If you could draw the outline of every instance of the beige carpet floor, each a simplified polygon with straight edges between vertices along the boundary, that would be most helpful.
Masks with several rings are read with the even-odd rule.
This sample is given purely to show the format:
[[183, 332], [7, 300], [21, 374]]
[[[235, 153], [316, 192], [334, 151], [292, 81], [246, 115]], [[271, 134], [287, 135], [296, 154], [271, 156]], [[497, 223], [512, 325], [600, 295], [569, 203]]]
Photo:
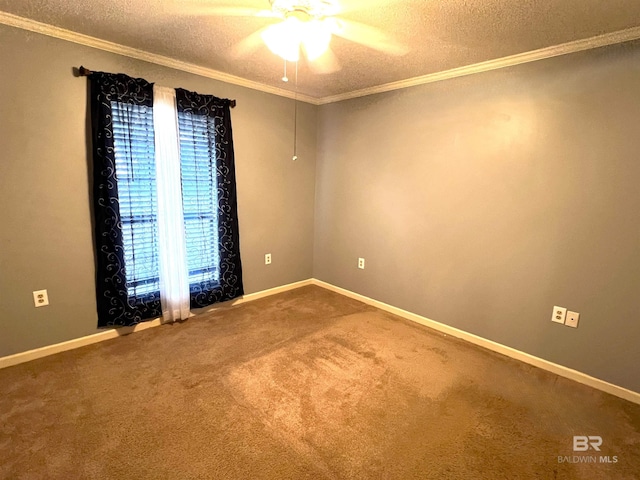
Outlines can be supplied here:
[[[319, 287], [312, 286], [205, 314], [180, 324], [164, 326], [0, 370], [0, 479], [561, 479], [640, 479], [640, 406], [603, 393], [430, 330]], [[601, 435], [601, 452], [572, 452], [573, 435]], [[613, 463], [600, 463], [600, 455], [609, 457]]]

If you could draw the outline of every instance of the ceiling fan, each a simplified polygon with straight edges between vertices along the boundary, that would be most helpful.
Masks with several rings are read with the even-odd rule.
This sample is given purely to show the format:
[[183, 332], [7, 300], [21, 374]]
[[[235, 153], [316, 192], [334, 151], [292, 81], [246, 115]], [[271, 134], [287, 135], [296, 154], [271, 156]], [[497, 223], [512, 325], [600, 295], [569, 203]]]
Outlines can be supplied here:
[[381, 30], [371, 26], [338, 16], [345, 11], [337, 0], [268, 0], [271, 8], [265, 9], [245, 7], [223, 6], [201, 2], [197, 8], [192, 4], [183, 3], [184, 8], [179, 9], [182, 14], [254, 17], [270, 23], [245, 38], [234, 49], [236, 56], [244, 56], [264, 44], [275, 54], [288, 62], [298, 62], [302, 52], [308, 61], [311, 68], [318, 73], [330, 73], [340, 68], [339, 62], [329, 46], [334, 35], [384, 53], [392, 55], [404, 55], [409, 50]]

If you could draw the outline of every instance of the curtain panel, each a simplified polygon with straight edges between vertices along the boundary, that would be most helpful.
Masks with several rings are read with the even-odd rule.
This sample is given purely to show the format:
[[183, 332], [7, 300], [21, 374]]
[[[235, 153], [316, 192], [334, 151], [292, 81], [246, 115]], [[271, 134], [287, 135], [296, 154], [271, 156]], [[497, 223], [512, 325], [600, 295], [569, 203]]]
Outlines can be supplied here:
[[192, 308], [204, 307], [219, 302], [235, 298], [244, 295], [239, 245], [239, 237], [235, 167], [230, 108], [230, 100], [208, 95], [204, 95], [178, 88], [176, 92], [176, 96], [181, 142], [181, 155], [186, 156], [189, 149], [196, 150], [194, 142], [184, 141], [185, 138], [200, 136], [199, 140], [207, 145], [211, 165], [210, 170], [215, 184], [217, 203], [217, 243], [219, 247], [218, 271], [216, 279], [207, 279], [190, 284], [190, 300]]
[[[93, 171], [93, 186], [96, 256], [96, 284], [98, 319], [98, 326], [128, 326], [136, 324], [145, 319], [158, 316], [162, 313], [159, 291], [145, 291], [139, 295], [131, 297], [128, 291], [125, 267], [125, 252], [123, 244], [123, 227], [115, 155], [113, 119], [115, 108], [124, 112], [119, 114], [133, 116], [132, 109], [136, 107], [136, 112], [148, 113], [153, 108], [153, 85], [141, 79], [135, 79], [125, 75], [94, 72], [90, 75], [90, 100], [92, 121]], [[130, 130], [118, 133], [125, 143], [133, 144], [132, 137], [135, 133]], [[130, 154], [125, 157], [132, 163], [134, 155]], [[146, 155], [152, 155], [154, 151], [150, 148]], [[156, 224], [151, 217], [151, 225]]]
[[[240, 256], [234, 155], [230, 111], [231, 101], [180, 89], [175, 90], [175, 106], [177, 121], [167, 121], [171, 113], [159, 115], [167, 102], [154, 98], [154, 84], [120, 74], [94, 72], [89, 76], [92, 130], [94, 219], [95, 223], [97, 308], [99, 327], [130, 326], [161, 315], [175, 303], [167, 302], [167, 280], [184, 284], [187, 302], [178, 315], [168, 315], [170, 321], [188, 316], [187, 306], [198, 308], [244, 295]], [[168, 246], [160, 233], [161, 219], [183, 208], [184, 214], [181, 221], [169, 228], [171, 233], [183, 227], [186, 252]], [[167, 170], [162, 156], [170, 137], [179, 156], [179, 171], [174, 167]], [[167, 270], [167, 260], [180, 261], [188, 276], [178, 274], [174, 264]], [[168, 186], [174, 194], [166, 195]], [[165, 171], [172, 176], [168, 183]], [[169, 136], [166, 128], [174, 130]]]
[[186, 319], [190, 317], [190, 296], [183, 210], [179, 132], [175, 96], [175, 89], [154, 85], [154, 98], [153, 117], [155, 148], [155, 164], [157, 195], [158, 225], [159, 283], [163, 318], [166, 323]]

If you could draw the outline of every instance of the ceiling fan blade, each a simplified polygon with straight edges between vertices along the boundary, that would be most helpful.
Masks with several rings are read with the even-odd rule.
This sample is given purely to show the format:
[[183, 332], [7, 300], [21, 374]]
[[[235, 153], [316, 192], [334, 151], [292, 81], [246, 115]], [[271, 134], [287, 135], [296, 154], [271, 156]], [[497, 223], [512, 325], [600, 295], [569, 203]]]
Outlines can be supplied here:
[[247, 56], [251, 54], [264, 45], [262, 37], [263, 32], [268, 29], [272, 25], [268, 25], [268, 26], [261, 28], [243, 39], [233, 47], [232, 52], [231, 50], [232, 55], [238, 58]]
[[401, 44], [385, 33], [378, 29], [361, 23], [341, 18], [335, 18], [335, 25], [332, 30], [333, 34], [368, 47], [386, 54], [397, 56], [405, 55], [410, 50], [406, 46]]
[[397, 3], [401, 0], [340, 0], [340, 13], [350, 13], [356, 11], [369, 9], [378, 7], [383, 6], [387, 6], [390, 4]]
[[319, 57], [312, 61], [308, 61], [309, 68], [315, 73], [320, 74], [328, 74], [333, 73], [341, 69], [341, 66], [338, 59], [333, 51], [329, 48], [326, 52]]
[[182, 15], [195, 16], [202, 16], [206, 15], [213, 16], [257, 17], [260, 18], [282, 18], [282, 15], [275, 11], [247, 7], [227, 6], [207, 4], [206, 2], [190, 1], [180, 1], [172, 4], [168, 8], [171, 13]]

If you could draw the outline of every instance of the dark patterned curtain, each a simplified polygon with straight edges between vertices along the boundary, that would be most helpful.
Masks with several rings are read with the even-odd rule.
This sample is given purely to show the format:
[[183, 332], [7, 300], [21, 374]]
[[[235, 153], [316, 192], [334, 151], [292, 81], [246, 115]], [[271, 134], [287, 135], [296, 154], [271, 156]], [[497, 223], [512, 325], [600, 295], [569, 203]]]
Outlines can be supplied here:
[[[124, 326], [133, 325], [143, 320], [161, 315], [160, 295], [157, 287], [157, 274], [154, 270], [156, 226], [153, 198], [145, 198], [155, 194], [153, 166], [153, 85], [141, 79], [135, 79], [122, 74], [95, 72], [90, 75], [90, 97], [92, 121], [93, 161], [93, 185], [97, 276], [96, 281], [97, 294], [98, 326]], [[130, 271], [128, 282], [125, 267], [126, 256], [136, 255], [147, 254], [152, 263], [146, 263], [146, 271]], [[117, 127], [114, 133], [114, 118], [121, 118], [116, 123]], [[133, 215], [142, 209], [145, 215]], [[117, 163], [115, 153], [117, 148], [119, 153]], [[139, 195], [145, 191], [149, 195]]]
[[[198, 308], [244, 295], [240, 257], [235, 170], [230, 109], [230, 100], [225, 100], [176, 88], [176, 100], [179, 120], [183, 191], [187, 246], [196, 244], [209, 245], [209, 240], [218, 246], [216, 253], [218, 270], [211, 276], [198, 274], [197, 266], [189, 265], [191, 308]], [[199, 169], [200, 173], [190, 189], [195, 192], [202, 192], [213, 187], [212, 197], [199, 194], [188, 195], [187, 180], [193, 168]], [[201, 212], [211, 211], [210, 201], [217, 215], [214, 230], [207, 229]], [[189, 225], [190, 212], [199, 211], [198, 218], [192, 229]], [[197, 166], [190, 167], [191, 162]], [[204, 168], [206, 175], [201, 174]]]

